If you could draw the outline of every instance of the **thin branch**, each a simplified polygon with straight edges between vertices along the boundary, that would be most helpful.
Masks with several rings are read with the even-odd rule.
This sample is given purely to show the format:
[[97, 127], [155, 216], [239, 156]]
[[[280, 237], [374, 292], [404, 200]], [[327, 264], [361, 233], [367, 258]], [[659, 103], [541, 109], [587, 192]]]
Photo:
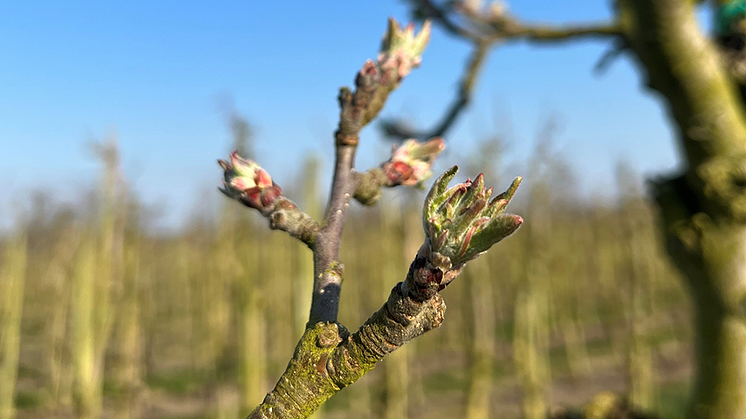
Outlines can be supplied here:
[[483, 42], [475, 46], [467, 65], [466, 69], [460, 83], [458, 98], [453, 103], [440, 124], [430, 133], [429, 137], [440, 136], [444, 136], [447, 131], [451, 127], [462, 110], [470, 103], [476, 79], [484, 64], [491, 43]]
[[269, 209], [260, 209], [260, 213], [269, 220], [271, 229], [284, 231], [306, 244], [309, 248], [313, 249], [317, 233], [320, 228], [318, 224], [314, 219], [304, 212], [292, 201], [284, 197], [279, 197]]
[[605, 72], [618, 57], [627, 49], [627, 45], [624, 40], [621, 38], [616, 42], [600, 57], [598, 61], [595, 65], [593, 70], [595, 74], [599, 75]]
[[460, 15], [469, 21], [481, 34], [480, 39], [487, 40], [503, 40], [524, 39], [530, 41], [558, 41], [589, 37], [619, 37], [623, 35], [621, 27], [618, 22], [606, 22], [586, 24], [560, 25], [554, 25], [525, 22], [508, 13], [505, 7], [499, 7], [488, 10], [481, 10], [467, 7], [462, 3], [457, 3], [452, 13]]
[[476, 80], [486, 60], [492, 42], [478, 42], [475, 45], [461, 78], [457, 95], [437, 126], [430, 131], [424, 132], [417, 132], [406, 128], [402, 122], [397, 120], [383, 121], [381, 126], [386, 136], [393, 138], [403, 139], [412, 138], [424, 139], [444, 136], [454, 124], [462, 112], [468, 106], [471, 101]]
[[314, 249], [314, 288], [308, 326], [321, 322], [336, 322], [342, 281], [343, 266], [340, 260], [341, 237], [350, 203], [358, 184], [354, 169], [354, 158], [362, 128], [375, 118], [383, 107], [390, 93], [397, 88], [405, 76], [420, 63], [422, 53], [429, 41], [430, 33], [430, 22], [425, 22], [415, 37], [413, 25], [401, 28], [395, 20], [390, 19], [377, 62], [368, 60], [356, 76], [354, 93], [347, 87], [341, 89], [338, 97], [340, 108], [340, 120], [335, 134], [336, 160], [331, 193], [323, 226], [317, 237]]
[[[437, 21], [448, 32], [455, 36], [470, 40], [477, 44], [489, 41], [517, 39], [525, 39], [531, 41], [555, 41], [586, 37], [616, 37], [622, 35], [620, 26], [615, 23], [605, 23], [578, 25], [556, 26], [526, 23], [506, 14], [492, 15], [479, 10], [469, 10], [457, 7], [452, 7], [452, 2], [440, 5], [428, 0], [411, 0], [417, 15]], [[455, 16], [460, 16], [466, 19], [472, 28], [468, 29], [456, 22]]]
[[[407, 127], [403, 121], [397, 120], [382, 121], [381, 128], [387, 137], [397, 139], [415, 138], [422, 139], [445, 135], [470, 103], [477, 77], [483, 66], [490, 48], [499, 42], [522, 40], [537, 43], [557, 42], [587, 38], [613, 38], [623, 41], [623, 32], [617, 22], [559, 26], [526, 23], [506, 14], [490, 15], [477, 10], [455, 9], [448, 4], [440, 6], [429, 0], [411, 0], [417, 14], [435, 20], [448, 32], [456, 36], [472, 41], [474, 47], [460, 80], [458, 93], [438, 124], [432, 130], [417, 130]], [[454, 15], [464, 17], [476, 29], [470, 30], [455, 23]], [[601, 66], [608, 64], [608, 60], [602, 60]]]
[[283, 196], [281, 188], [272, 179], [268, 172], [252, 160], [242, 158], [235, 150], [230, 156], [230, 161], [218, 160], [218, 164], [224, 169], [223, 187], [218, 189], [228, 197], [236, 200], [246, 206], [257, 210], [270, 221], [270, 228], [287, 232], [292, 236], [303, 242], [313, 250], [317, 233], [320, 229], [318, 223], [311, 217], [299, 209], [295, 203]]
[[580, 38], [601, 38], [618, 37], [622, 35], [621, 29], [619, 25], [614, 23], [603, 23], [572, 26], [552, 26], [540, 24], [528, 24], [509, 18], [491, 23], [491, 25], [495, 32], [495, 37], [502, 40], [522, 39], [534, 42], [549, 42], [570, 40], [574, 40]]
[[359, 138], [359, 134], [365, 123], [366, 112], [379, 87], [380, 74], [374, 63], [368, 62], [358, 74], [356, 80], [356, 89], [353, 94], [348, 88], [342, 88], [339, 95], [340, 117], [338, 128], [335, 134], [336, 160], [330, 199], [326, 213], [324, 225], [318, 235], [314, 250], [314, 288], [308, 325], [313, 325], [319, 322], [335, 322], [337, 318], [343, 268], [340, 259], [341, 238], [351, 198], [355, 190], [354, 158]]
[[363, 205], [370, 206], [375, 205], [378, 201], [382, 193], [382, 188], [394, 186], [386, 176], [382, 169], [378, 168], [372, 168], [365, 172], [359, 173], [356, 174], [356, 188], [353, 196], [357, 201]]

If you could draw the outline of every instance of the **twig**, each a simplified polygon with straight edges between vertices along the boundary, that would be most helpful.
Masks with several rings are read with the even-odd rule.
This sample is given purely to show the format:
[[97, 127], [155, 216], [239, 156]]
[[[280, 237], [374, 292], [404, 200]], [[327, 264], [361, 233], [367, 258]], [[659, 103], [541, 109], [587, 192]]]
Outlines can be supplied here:
[[503, 20], [499, 20], [490, 24], [495, 31], [494, 36], [502, 40], [522, 39], [533, 42], [549, 42], [570, 40], [574, 40], [578, 38], [599, 38], [618, 37], [622, 35], [619, 25], [604, 23], [573, 26], [553, 26], [537, 24], [527, 24], [510, 18]]
[[395, 285], [387, 301], [352, 335], [343, 326], [333, 322], [320, 322], [307, 329], [298, 346], [282, 378], [260, 406], [249, 415], [248, 419], [298, 419], [305, 418], [341, 389], [355, 382], [371, 369], [387, 355], [413, 339], [438, 326], [443, 322], [446, 305], [438, 293], [438, 284], [432, 281], [430, 267], [423, 255], [419, 254], [411, 265], [405, 280]]
[[[620, 26], [617, 22], [579, 25], [555, 26], [526, 23], [506, 14], [493, 16], [472, 10], [457, 10], [451, 7], [451, 1], [441, 7], [429, 0], [410, 0], [417, 14], [431, 18], [440, 24], [450, 34], [472, 41], [474, 48], [460, 80], [458, 94], [437, 125], [432, 130], [416, 130], [409, 128], [400, 120], [383, 121], [380, 126], [387, 137], [396, 139], [415, 138], [423, 139], [445, 135], [468, 105], [471, 100], [476, 79], [484, 63], [489, 51], [496, 43], [519, 40], [537, 43], [556, 42], [581, 38], [614, 38], [623, 40]], [[458, 15], [467, 19], [475, 29], [469, 30], [455, 23], [454, 15]]]
[[235, 150], [230, 157], [230, 161], [218, 160], [219, 165], [224, 169], [223, 187], [219, 189], [227, 196], [238, 201], [248, 207], [257, 209], [270, 223], [270, 228], [284, 231], [305, 243], [309, 248], [313, 249], [316, 239], [316, 235], [320, 228], [317, 222], [311, 217], [299, 209], [295, 203], [283, 196], [281, 188], [272, 180], [270, 175], [254, 161], [242, 158]]
[[438, 293], [458, 276], [465, 264], [517, 229], [523, 221], [520, 217], [503, 213], [520, 179], [507, 191], [488, 202], [493, 188], [485, 189], [482, 174], [448, 190], [448, 184], [458, 170], [455, 166], [438, 179], [428, 195], [422, 221], [427, 237], [410, 267], [406, 279], [395, 286], [385, 304], [352, 336], [337, 320], [343, 268], [340, 258], [341, 237], [352, 196], [369, 205], [376, 201], [383, 186], [417, 185], [430, 176], [431, 163], [443, 149], [444, 143], [440, 137], [421, 143], [411, 139], [394, 149], [391, 158], [376, 169], [360, 174], [354, 171], [354, 159], [361, 129], [376, 117], [389, 95], [418, 63], [429, 38], [429, 22], [425, 23], [419, 35], [414, 36], [414, 26], [401, 27], [391, 19], [377, 62], [367, 61], [355, 78], [355, 92], [343, 87], [339, 93], [340, 119], [335, 135], [336, 160], [331, 193], [324, 221], [320, 227], [286, 198], [267, 172], [254, 162], [233, 154], [230, 162], [219, 161], [225, 172], [223, 193], [258, 210], [270, 220], [273, 228], [285, 230], [307, 243], [314, 251], [314, 290], [307, 327], [285, 371], [273, 390], [250, 415], [249, 419], [302, 419], [307, 417], [336, 392], [359, 379], [387, 355], [405, 343], [440, 325], [444, 317], [445, 303]]
[[423, 181], [432, 176], [431, 167], [435, 159], [445, 147], [444, 139], [437, 137], [425, 142], [419, 142], [413, 139], [406, 140], [401, 146], [393, 148], [391, 158], [376, 168], [371, 169], [363, 173], [356, 173], [356, 187], [353, 197], [363, 205], [374, 205], [380, 197], [384, 187], [395, 187], [400, 185], [415, 186], [421, 186]]
[[349, 207], [349, 203], [355, 189], [354, 158], [360, 131], [363, 127], [367, 110], [379, 86], [380, 74], [375, 64], [369, 61], [358, 74], [356, 81], [356, 89], [353, 94], [348, 88], [342, 88], [339, 93], [340, 117], [338, 128], [335, 134], [336, 160], [330, 199], [326, 213], [324, 225], [317, 236], [317, 240], [314, 250], [314, 287], [309, 320], [309, 326], [321, 322], [336, 322], [338, 311], [343, 269], [340, 259], [341, 237]]
[[410, 130], [404, 128], [402, 121], [393, 120], [381, 122], [381, 126], [384, 132], [388, 137], [401, 139], [412, 138], [424, 139], [445, 136], [456, 121], [458, 117], [471, 101], [476, 80], [483, 66], [492, 43], [488, 41], [481, 41], [476, 43], [461, 78], [457, 95], [437, 126], [430, 131], [424, 132], [418, 132]]
[[306, 244], [309, 248], [313, 249], [315, 244], [316, 236], [320, 228], [317, 222], [307, 214], [298, 208], [294, 202], [284, 197], [279, 197], [270, 210], [261, 210], [262, 215], [269, 220], [271, 229], [284, 231]]

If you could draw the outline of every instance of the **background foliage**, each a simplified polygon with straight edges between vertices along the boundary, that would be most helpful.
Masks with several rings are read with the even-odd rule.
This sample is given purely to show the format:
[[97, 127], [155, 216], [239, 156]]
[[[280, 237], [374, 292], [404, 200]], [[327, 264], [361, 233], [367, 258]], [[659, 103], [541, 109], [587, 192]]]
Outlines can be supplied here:
[[[269, 232], [263, 221], [233, 202], [223, 201], [216, 217], [196, 215], [184, 229], [168, 234], [152, 232], [149, 211], [139, 204], [119, 175], [115, 142], [101, 144], [102, 180], [88, 202], [76, 207], [58, 206], [40, 193], [11, 233], [2, 238], [0, 365], [12, 364], [14, 339], [21, 339], [16, 380], [12, 368], [0, 368], [0, 406], [16, 405], [18, 418], [99, 417], [135, 418], [238, 417], [256, 405], [282, 372], [303, 329], [309, 306], [311, 254], [305, 247], [280, 232]], [[583, 199], [574, 192], [572, 171], [544, 137], [531, 158], [514, 212], [523, 215], [527, 222], [514, 236], [468, 266], [460, 283], [444, 291], [450, 313], [442, 327], [394, 353], [382, 366], [333, 398], [317, 417], [403, 418], [508, 417], [535, 414], [564, 405], [582, 405], [602, 389], [628, 394], [633, 403], [671, 418], [682, 417], [690, 370], [690, 306], [681, 282], [663, 254], [653, 212], [633, 171], [620, 164], [617, 201]], [[342, 243], [347, 276], [342, 295], [340, 322], [356, 328], [402, 278], [423, 237], [419, 211], [424, 195], [416, 192], [390, 193], [379, 208], [354, 210]], [[315, 216], [321, 211], [318, 188], [320, 162], [310, 158], [286, 191]], [[503, 189], [511, 179], [501, 178], [500, 141], [485, 141], [465, 172], [484, 171], [490, 184]], [[237, 147], [248, 153], [250, 130], [235, 130]]]

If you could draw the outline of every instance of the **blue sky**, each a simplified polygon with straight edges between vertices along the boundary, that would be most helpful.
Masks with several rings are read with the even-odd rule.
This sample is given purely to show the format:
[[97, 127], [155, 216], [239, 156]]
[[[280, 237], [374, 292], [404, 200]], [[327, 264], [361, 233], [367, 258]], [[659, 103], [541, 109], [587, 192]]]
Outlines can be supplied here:
[[[408, 15], [403, 3], [393, 0], [359, 1], [95, 1], [59, 2], [54, 1], [0, 1], [0, 225], [8, 225], [33, 190], [49, 191], [58, 201], [74, 202], [96, 182], [100, 170], [84, 144], [118, 132], [126, 178], [144, 202], [165, 208], [163, 225], [177, 225], [198, 206], [217, 203], [220, 172], [215, 160], [228, 152], [230, 137], [225, 115], [219, 111], [220, 97], [232, 96], [236, 108], [255, 125], [259, 161], [283, 185], [290, 182], [305, 155], [315, 153], [324, 159], [327, 172], [331, 165], [332, 135], [338, 116], [336, 97], [339, 86], [349, 85], [365, 58], [374, 58], [389, 15], [405, 21]], [[492, 52], [479, 84], [475, 102], [448, 138], [451, 151], [440, 164], [439, 170], [473, 152], [474, 144], [493, 133], [508, 135], [508, 161], [521, 162], [531, 154], [535, 131], [548, 116], [560, 118], [562, 128], [556, 144], [579, 175], [581, 188], [588, 194], [613, 187], [616, 162], [624, 158], [642, 172], [652, 174], [676, 167], [676, 151], [664, 112], [656, 98], [641, 90], [636, 70], [627, 58], [618, 59], [604, 76], [595, 76], [591, 70], [608, 45], [602, 42], [584, 42], [536, 48], [519, 43], [503, 46]], [[429, 127], [452, 99], [469, 45], [436, 29], [421, 68], [414, 71], [391, 99], [382, 115], [407, 117]], [[510, 10], [526, 19], [553, 22], [593, 21], [611, 16], [605, 0], [514, 0]], [[361, 169], [376, 164], [387, 150], [374, 128], [365, 130], [357, 164]]]

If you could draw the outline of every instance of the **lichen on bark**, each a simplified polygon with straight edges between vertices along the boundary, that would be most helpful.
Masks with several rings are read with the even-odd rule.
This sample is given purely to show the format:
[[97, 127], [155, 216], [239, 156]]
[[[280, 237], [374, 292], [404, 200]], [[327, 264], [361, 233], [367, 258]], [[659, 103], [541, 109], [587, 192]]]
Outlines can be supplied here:
[[414, 285], [419, 280], [415, 277], [422, 274], [413, 261], [405, 281], [395, 284], [386, 303], [365, 322], [355, 333], [351, 334], [340, 323], [320, 322], [307, 329], [297, 346], [293, 356], [275, 388], [265, 398], [262, 404], [249, 415], [249, 419], [299, 419], [308, 417], [328, 399], [341, 389], [352, 384], [376, 366], [384, 357], [411, 340], [440, 325], [443, 320], [446, 306], [442, 298], [437, 292], [422, 292], [423, 288]]

